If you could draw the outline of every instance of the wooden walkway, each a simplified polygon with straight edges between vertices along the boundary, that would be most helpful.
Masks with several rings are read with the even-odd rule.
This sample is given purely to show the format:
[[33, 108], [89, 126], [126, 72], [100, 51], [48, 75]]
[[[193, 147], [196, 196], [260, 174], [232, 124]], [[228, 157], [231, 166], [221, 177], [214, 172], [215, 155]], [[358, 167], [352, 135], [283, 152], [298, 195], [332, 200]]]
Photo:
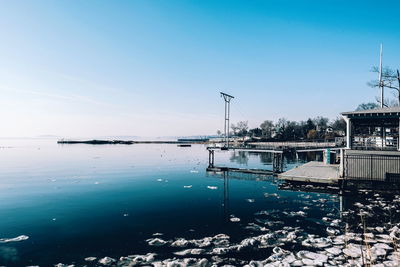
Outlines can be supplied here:
[[334, 184], [338, 183], [339, 177], [339, 165], [333, 164], [327, 164], [320, 162], [312, 161], [298, 167], [285, 172], [278, 175], [278, 178], [288, 181], [292, 181], [312, 183], [329, 184]]

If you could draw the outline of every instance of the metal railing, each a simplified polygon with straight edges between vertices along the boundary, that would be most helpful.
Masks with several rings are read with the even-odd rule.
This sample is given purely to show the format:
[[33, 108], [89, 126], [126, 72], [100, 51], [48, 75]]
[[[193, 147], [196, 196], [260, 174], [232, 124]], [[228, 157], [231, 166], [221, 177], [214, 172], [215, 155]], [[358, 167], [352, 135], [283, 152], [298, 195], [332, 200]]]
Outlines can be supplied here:
[[396, 182], [400, 182], [400, 154], [396, 155], [364, 154], [351, 154], [349, 155], [344, 155], [344, 178], [351, 180], [358, 180], [381, 181]]
[[378, 140], [366, 138], [360, 138], [354, 137], [352, 141], [352, 149], [361, 150], [379, 150], [396, 151], [398, 148], [398, 140], [396, 136], [396, 138], [386, 139], [378, 139]]

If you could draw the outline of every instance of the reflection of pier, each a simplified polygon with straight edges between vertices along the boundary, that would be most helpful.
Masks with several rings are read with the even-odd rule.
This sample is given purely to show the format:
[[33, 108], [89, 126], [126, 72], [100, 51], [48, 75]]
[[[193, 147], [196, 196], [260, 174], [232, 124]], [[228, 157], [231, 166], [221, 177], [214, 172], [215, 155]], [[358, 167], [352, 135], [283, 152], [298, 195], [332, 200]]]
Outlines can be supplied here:
[[229, 175], [227, 171], [224, 171], [223, 174], [224, 184], [224, 188], [223, 205], [223, 216], [225, 221], [228, 221], [229, 219]]
[[[235, 172], [242, 172], [256, 174], [268, 174], [270, 175], [276, 173], [281, 173], [283, 170], [283, 156], [284, 150], [279, 150], [259, 149], [255, 148], [233, 147], [208, 147], [207, 149], [209, 152], [209, 163], [207, 171], [225, 171], [227, 170]], [[268, 153], [272, 153], [273, 157], [273, 170], [253, 169], [233, 168], [223, 167], [219, 167], [215, 166], [215, 150], [219, 150], [223, 151], [228, 150], [246, 152]]]
[[208, 173], [219, 178], [223, 178], [223, 190], [222, 203], [221, 203], [224, 222], [230, 222], [231, 215], [229, 201], [230, 203], [229, 190], [230, 185], [229, 179], [241, 180], [262, 181], [269, 181], [272, 183], [276, 183], [277, 179], [269, 174], [265, 174], [254, 176], [254, 173], [236, 172], [231, 170], [231, 168], [216, 168], [213, 170], [209, 170]]
[[[321, 146], [315, 147], [310, 147], [303, 145], [297, 145], [298, 146], [289, 148], [290, 147], [276, 146], [272, 147], [268, 146], [260, 146], [242, 147], [238, 146], [220, 147], [207, 147], [209, 154], [209, 162], [207, 170], [210, 171], [221, 171], [221, 169], [226, 169], [227, 167], [216, 166], [215, 161], [215, 151], [232, 151], [236, 152], [259, 153], [271, 154], [272, 164], [272, 170], [255, 169], [239, 168], [227, 168], [231, 171], [238, 172], [242, 172], [256, 174], [278, 174], [283, 172], [284, 168], [284, 154], [288, 155], [289, 153], [294, 152], [298, 155], [298, 153], [317, 152], [323, 152], [328, 148], [322, 148]], [[330, 152], [335, 154], [335, 151], [340, 149], [339, 147], [329, 148]], [[328, 143], [327, 146], [334, 145]]]

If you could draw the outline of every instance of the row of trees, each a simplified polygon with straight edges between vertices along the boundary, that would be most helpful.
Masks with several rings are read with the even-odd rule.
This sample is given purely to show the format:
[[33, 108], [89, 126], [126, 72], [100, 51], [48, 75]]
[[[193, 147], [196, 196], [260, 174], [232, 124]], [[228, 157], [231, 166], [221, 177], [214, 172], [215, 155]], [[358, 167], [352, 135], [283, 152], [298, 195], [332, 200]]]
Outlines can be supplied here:
[[[284, 118], [281, 118], [276, 122], [269, 120], [264, 121], [259, 127], [249, 129], [247, 121], [239, 121], [238, 123], [230, 125], [234, 135], [241, 137], [247, 136], [261, 138], [267, 140], [287, 141], [292, 140], [319, 139], [330, 139], [343, 134], [346, 128], [346, 123], [342, 118], [338, 118], [330, 122], [328, 118], [322, 117], [316, 117], [316, 118], [298, 122], [288, 120]], [[221, 134], [219, 130], [218, 132], [219, 136]]]

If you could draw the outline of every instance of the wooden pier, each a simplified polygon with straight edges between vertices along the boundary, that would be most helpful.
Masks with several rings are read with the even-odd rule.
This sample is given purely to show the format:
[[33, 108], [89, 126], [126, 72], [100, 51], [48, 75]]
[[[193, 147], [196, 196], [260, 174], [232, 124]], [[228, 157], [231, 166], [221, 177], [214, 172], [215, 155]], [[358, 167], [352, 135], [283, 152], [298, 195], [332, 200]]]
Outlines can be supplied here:
[[328, 164], [321, 162], [312, 161], [280, 174], [278, 174], [278, 178], [287, 181], [291, 181], [311, 183], [326, 184], [337, 184], [340, 178], [339, 175], [339, 164]]

